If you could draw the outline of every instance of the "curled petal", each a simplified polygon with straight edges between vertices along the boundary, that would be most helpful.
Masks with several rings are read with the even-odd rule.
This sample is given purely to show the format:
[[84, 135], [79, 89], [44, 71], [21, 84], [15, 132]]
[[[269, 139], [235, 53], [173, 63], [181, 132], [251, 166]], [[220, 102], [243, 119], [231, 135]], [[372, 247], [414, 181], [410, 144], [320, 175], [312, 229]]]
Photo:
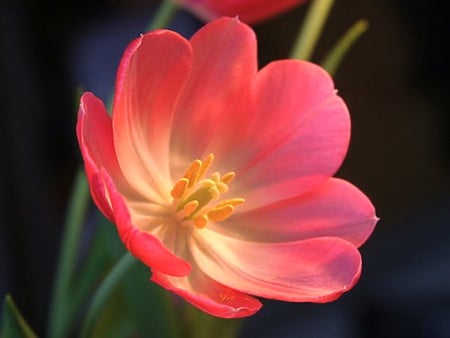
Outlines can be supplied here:
[[285, 242], [318, 237], [340, 237], [358, 247], [363, 244], [372, 232], [378, 219], [375, 215], [375, 210], [370, 200], [357, 188], [348, 182], [340, 179], [331, 178], [324, 184], [317, 189], [293, 198], [245, 212], [237, 212], [233, 217], [226, 221], [213, 226], [215, 230], [234, 237], [257, 242]]
[[213, 280], [203, 273], [199, 267], [195, 267], [189, 276], [181, 277], [173, 277], [154, 271], [151, 280], [159, 284], [165, 288], [184, 298], [189, 302], [203, 311], [212, 315], [224, 318], [238, 318], [252, 315], [260, 309], [262, 305], [258, 300], [250, 296], [229, 288]]
[[261, 243], [244, 241], [229, 237], [207, 229], [203, 231], [198, 231], [194, 240], [196, 243], [191, 246], [192, 254], [197, 264], [210, 277], [218, 280], [228, 287], [257, 296], [295, 302], [328, 302], [336, 299], [343, 293], [349, 290], [358, 281], [361, 270], [361, 258], [357, 249], [350, 243], [339, 238], [323, 237], [294, 242], [280, 243]]
[[183, 276], [189, 273], [191, 269], [190, 264], [176, 256], [163, 245], [160, 240], [148, 233], [141, 231], [133, 225], [128, 209], [121, 195], [117, 191], [111, 178], [105, 170], [101, 170], [101, 176], [113, 216], [113, 221], [117, 228], [120, 237], [123, 242], [132, 255], [139, 259], [150, 268], [154, 268], [164, 273], [175, 276]]
[[91, 93], [87, 92], [82, 95], [78, 114], [77, 131], [77, 135], [85, 165], [88, 181], [93, 199], [96, 204], [109, 220], [113, 218], [111, 209], [105, 198], [105, 191], [104, 186], [98, 174], [101, 168], [105, 169], [113, 179], [120, 190], [132, 194], [132, 192], [122, 173], [118, 164], [113, 144], [112, 123], [110, 118], [102, 101]]

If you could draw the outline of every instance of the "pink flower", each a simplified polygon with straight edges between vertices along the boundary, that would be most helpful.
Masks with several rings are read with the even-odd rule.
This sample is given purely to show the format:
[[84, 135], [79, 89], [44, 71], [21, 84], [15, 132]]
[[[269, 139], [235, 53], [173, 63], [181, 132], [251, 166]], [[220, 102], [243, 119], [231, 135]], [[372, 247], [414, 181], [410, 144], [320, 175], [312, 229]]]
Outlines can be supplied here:
[[306, 0], [172, 0], [175, 2], [188, 9], [202, 19], [208, 21], [223, 16], [238, 16], [240, 20], [251, 24], [259, 22], [274, 16], [284, 11], [286, 11], [294, 7], [299, 4], [306, 2]]
[[120, 238], [131, 253], [151, 268], [153, 281], [174, 292], [204, 311], [216, 316], [232, 318], [251, 315], [260, 309], [262, 303], [251, 295], [295, 302], [327, 302], [337, 298], [357, 282], [361, 271], [361, 258], [357, 248], [368, 238], [376, 222], [374, 208], [368, 198], [350, 183], [331, 177], [341, 165], [349, 143], [350, 125], [347, 107], [336, 93], [331, 77], [318, 66], [304, 61], [285, 60], [272, 63], [257, 71], [256, 40], [253, 31], [237, 19], [221, 18], [206, 25], [188, 41], [176, 33], [165, 30], [153, 31], [134, 40], [125, 51], [118, 71], [112, 119], [108, 115], [102, 102], [91, 93], [85, 93], [81, 99], [77, 132], [93, 200], [110, 221], [116, 224]]

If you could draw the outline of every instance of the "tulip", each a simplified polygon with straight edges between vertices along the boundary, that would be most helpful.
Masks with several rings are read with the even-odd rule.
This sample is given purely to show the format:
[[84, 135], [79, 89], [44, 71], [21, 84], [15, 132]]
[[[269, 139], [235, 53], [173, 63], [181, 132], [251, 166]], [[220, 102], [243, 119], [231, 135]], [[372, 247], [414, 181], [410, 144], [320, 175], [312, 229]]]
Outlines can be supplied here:
[[208, 21], [223, 16], [238, 16], [240, 20], [250, 24], [257, 23], [290, 9], [306, 1], [307, 0], [222, 0], [173, 0], [179, 5], [189, 10], [203, 20]]
[[207, 313], [220, 317], [233, 318], [252, 315], [261, 308], [261, 301], [254, 296], [294, 302], [326, 302], [334, 300], [354, 286], [361, 273], [361, 256], [358, 249], [370, 235], [377, 220], [372, 203], [359, 189], [344, 180], [332, 177], [344, 159], [350, 139], [350, 121], [347, 106], [337, 94], [331, 77], [320, 67], [306, 61], [292, 60], [275, 61], [258, 71], [255, 33], [237, 18], [220, 18], [204, 26], [189, 40], [170, 30], [158, 30], [142, 35], [132, 42], [125, 51], [118, 70], [112, 117], [108, 114], [102, 101], [88, 91], [82, 95], [78, 116], [77, 133], [93, 200], [108, 219], [116, 225], [120, 238], [129, 251], [152, 270], [151, 280], [172, 291]]

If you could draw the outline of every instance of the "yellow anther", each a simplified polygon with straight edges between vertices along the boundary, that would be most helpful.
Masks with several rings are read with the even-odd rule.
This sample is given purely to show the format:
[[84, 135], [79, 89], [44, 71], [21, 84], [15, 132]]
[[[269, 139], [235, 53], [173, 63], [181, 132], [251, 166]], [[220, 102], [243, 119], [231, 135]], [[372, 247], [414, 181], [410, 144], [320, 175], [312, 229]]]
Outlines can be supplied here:
[[228, 218], [234, 211], [234, 206], [230, 204], [227, 204], [222, 206], [213, 208], [207, 213], [208, 219], [215, 222], [222, 221]]
[[201, 171], [202, 163], [201, 161], [197, 159], [192, 162], [186, 171], [184, 175], [184, 177], [188, 179], [189, 181], [188, 187], [192, 187], [198, 180], [200, 175], [199, 175]]
[[205, 178], [206, 173], [211, 166], [214, 160], [214, 154], [209, 154], [203, 161], [198, 159], [190, 163], [182, 178], [176, 181], [170, 193], [173, 198], [173, 205], [174, 219], [184, 226], [190, 224], [200, 229], [206, 227], [209, 221], [217, 222], [225, 220], [233, 214], [236, 206], [244, 202], [244, 198], [233, 198], [220, 201], [221, 195], [225, 193], [229, 190], [228, 184], [233, 180], [235, 173], [230, 171], [221, 177], [220, 172], [215, 172]]
[[196, 216], [193, 220], [194, 225], [198, 228], [203, 228], [207, 225], [208, 221], [208, 216], [206, 215], [199, 215], [201, 216]]
[[192, 200], [184, 205], [183, 207], [184, 215], [187, 219], [188, 218], [195, 212], [199, 205], [199, 202], [196, 200]]
[[229, 205], [236, 206], [242, 204], [246, 200], [242, 198], [232, 198], [234, 199], [230, 199], [224, 200], [218, 203], [215, 207], [216, 208], [217, 208], [221, 207], [225, 205]]
[[176, 199], [178, 199], [182, 197], [188, 187], [189, 181], [187, 178], [181, 178], [175, 183], [171, 191], [171, 196]]
[[222, 176], [220, 180], [220, 181], [224, 183], [229, 184], [235, 176], [235, 173], [233, 172], [228, 172]]
[[206, 172], [210, 167], [214, 159], [214, 156], [211, 152], [202, 162], [202, 164], [198, 175], [199, 179], [203, 178], [203, 177]]

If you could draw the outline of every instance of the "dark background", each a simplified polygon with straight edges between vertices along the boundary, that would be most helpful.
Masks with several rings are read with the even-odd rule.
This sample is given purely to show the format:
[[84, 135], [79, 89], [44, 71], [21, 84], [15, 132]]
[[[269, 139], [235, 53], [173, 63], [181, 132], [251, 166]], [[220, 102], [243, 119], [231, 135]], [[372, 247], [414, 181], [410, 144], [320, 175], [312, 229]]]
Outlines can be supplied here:
[[[323, 305], [268, 302], [261, 312], [246, 322], [242, 337], [450, 337], [450, 201], [449, 184], [450, 54], [448, 50], [450, 9], [447, 1], [337, 0], [314, 58], [317, 62], [351, 24], [362, 17], [370, 20], [371, 28], [353, 48], [335, 78], [337, 88], [350, 107], [353, 125], [352, 140], [348, 156], [338, 175], [356, 184], [371, 198], [381, 219], [372, 237], [362, 249], [365, 264], [362, 279], [355, 289], [334, 303]], [[42, 335], [45, 331], [48, 301], [70, 187], [80, 159], [75, 138], [76, 88], [80, 85], [106, 99], [112, 89], [116, 67], [123, 49], [130, 40], [145, 29], [156, 1], [83, 0], [53, 3], [48, 0], [7, 0], [0, 3], [0, 294], [11, 293], [33, 327]], [[275, 59], [286, 57], [306, 8], [303, 6], [255, 27], [259, 40], [260, 65]], [[177, 25], [190, 35], [200, 23], [184, 12], [177, 17]]]

